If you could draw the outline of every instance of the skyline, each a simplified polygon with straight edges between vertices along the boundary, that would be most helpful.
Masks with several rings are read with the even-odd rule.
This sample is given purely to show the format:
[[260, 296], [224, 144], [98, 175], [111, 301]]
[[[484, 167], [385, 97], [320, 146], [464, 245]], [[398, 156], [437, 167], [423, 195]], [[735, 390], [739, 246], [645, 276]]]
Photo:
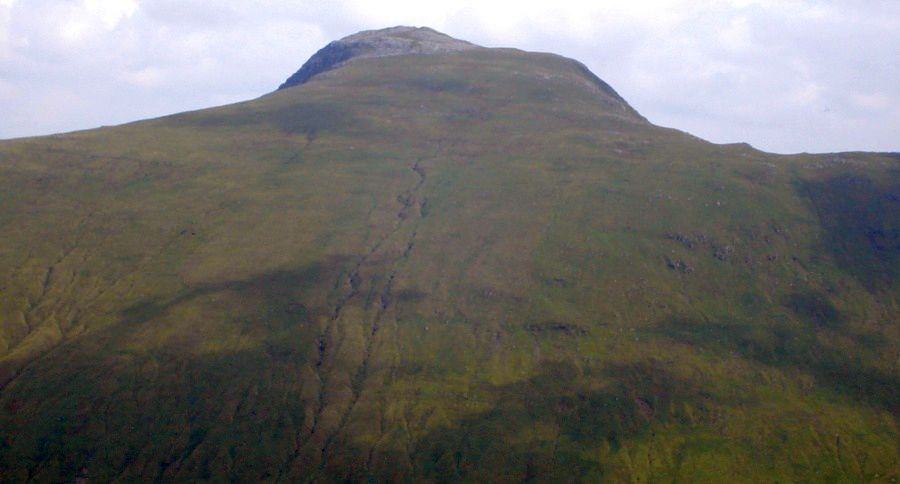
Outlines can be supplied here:
[[73, 0], [67, 2], [0, 0], [0, 108], [7, 114], [0, 119], [0, 139], [56, 133], [122, 123], [252, 99], [271, 92], [315, 52], [329, 42], [359, 31], [402, 25], [425, 26], [486, 47], [507, 47], [557, 53], [584, 63], [654, 124], [679, 129], [716, 143], [745, 142], [770, 152], [900, 151], [900, 47], [900, 4], [880, 1], [826, 2], [797, 1], [611, 2], [588, 6], [573, 2], [459, 2], [422, 5], [407, 1], [371, 3], [347, 0], [322, 5], [304, 1], [207, 1]]

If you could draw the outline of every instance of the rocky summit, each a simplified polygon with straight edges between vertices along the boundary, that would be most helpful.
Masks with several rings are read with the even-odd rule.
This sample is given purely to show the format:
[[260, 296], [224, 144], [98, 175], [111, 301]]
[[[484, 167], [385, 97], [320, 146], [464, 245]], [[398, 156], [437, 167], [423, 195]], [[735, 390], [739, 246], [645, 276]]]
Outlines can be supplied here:
[[900, 478], [900, 324], [900, 158], [892, 153], [770, 154], [744, 144], [718, 145], [648, 121], [582, 63], [561, 56], [473, 46], [428, 29], [398, 28], [356, 34], [328, 45], [307, 62], [281, 89], [246, 102], [99, 129], [0, 142], [0, 482], [130, 481], [401, 482], [591, 481], [894, 482]]
[[302, 65], [300, 69], [278, 87], [282, 89], [305, 83], [314, 76], [337, 67], [353, 59], [419, 54], [432, 54], [467, 51], [481, 48], [468, 42], [456, 39], [426, 27], [397, 26], [390, 28], [360, 32], [332, 42], [321, 49]]

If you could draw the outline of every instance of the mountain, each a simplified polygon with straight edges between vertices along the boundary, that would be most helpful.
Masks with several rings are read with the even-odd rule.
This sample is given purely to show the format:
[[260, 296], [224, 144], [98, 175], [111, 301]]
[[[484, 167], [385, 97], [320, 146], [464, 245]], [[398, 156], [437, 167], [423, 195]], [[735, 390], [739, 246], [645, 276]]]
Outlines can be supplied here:
[[718, 145], [650, 123], [580, 63], [556, 55], [477, 47], [426, 29], [397, 28], [354, 35], [322, 49], [279, 90], [247, 102], [89, 131], [0, 142], [0, 476], [6, 482], [92, 480], [391, 481], [654, 480], [703, 481], [897, 481], [900, 398], [900, 155], [888, 153], [771, 155], [744, 144]]

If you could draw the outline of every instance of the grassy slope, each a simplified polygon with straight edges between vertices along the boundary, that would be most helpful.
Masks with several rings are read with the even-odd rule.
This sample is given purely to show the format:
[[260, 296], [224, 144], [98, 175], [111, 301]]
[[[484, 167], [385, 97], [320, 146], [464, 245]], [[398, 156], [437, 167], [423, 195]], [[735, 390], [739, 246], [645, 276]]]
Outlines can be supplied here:
[[93, 131], [0, 143], [0, 476], [10, 481], [71, 479], [232, 477], [244, 479], [313, 477], [501, 480], [588, 478], [695, 481], [700, 479], [861, 481], [898, 479], [900, 202], [900, 160], [878, 153], [775, 157], [741, 145], [719, 146], [638, 120], [584, 82], [575, 66], [555, 56], [495, 50], [452, 55], [361, 60], [302, 85], [246, 103]]

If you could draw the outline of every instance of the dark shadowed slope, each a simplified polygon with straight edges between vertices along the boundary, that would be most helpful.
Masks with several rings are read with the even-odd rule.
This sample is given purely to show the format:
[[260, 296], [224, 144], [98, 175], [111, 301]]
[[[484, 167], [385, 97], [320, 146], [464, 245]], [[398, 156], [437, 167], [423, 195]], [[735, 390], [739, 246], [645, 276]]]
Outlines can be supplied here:
[[0, 143], [0, 471], [6, 481], [235, 479], [240, 480], [683, 480], [886, 482], [898, 479], [898, 377], [900, 159], [877, 153], [775, 156], [741, 145], [716, 145], [647, 122], [575, 62], [558, 56], [481, 48], [457, 52], [360, 58], [250, 102], [92, 131]]

